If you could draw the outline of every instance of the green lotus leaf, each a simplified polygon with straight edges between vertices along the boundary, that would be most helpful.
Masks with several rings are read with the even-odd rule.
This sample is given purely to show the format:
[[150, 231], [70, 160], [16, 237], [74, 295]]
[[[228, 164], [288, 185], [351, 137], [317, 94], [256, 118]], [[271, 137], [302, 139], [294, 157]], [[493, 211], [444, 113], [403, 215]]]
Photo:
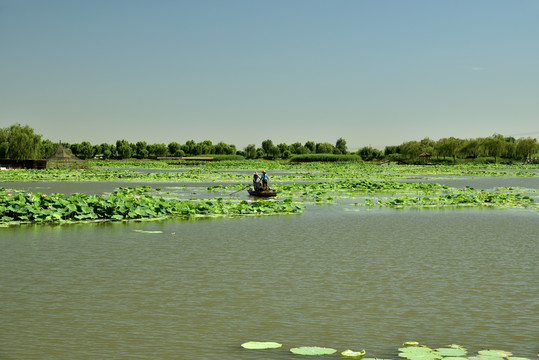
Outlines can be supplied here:
[[512, 353], [502, 350], [481, 350], [477, 352], [479, 353], [478, 354], [486, 356], [501, 357], [507, 357], [512, 355]]
[[444, 357], [457, 357], [464, 356], [468, 353], [465, 349], [455, 348], [437, 348], [439, 349], [435, 349], [435, 352], [443, 356]]
[[405, 342], [401, 345], [406, 346], [417, 346], [420, 344], [416, 341], [407, 341], [409, 342]]
[[263, 349], [278, 348], [282, 346], [282, 344], [275, 342], [262, 342], [251, 341], [241, 344], [242, 347], [248, 349]]
[[407, 347], [397, 349], [401, 352], [406, 353], [418, 353], [422, 354], [431, 353], [434, 351], [430, 348], [426, 347], [412, 346]]
[[363, 357], [365, 354], [366, 353], [364, 349], [359, 351], [354, 351], [349, 349], [342, 352], [340, 353], [345, 357], [351, 357], [356, 358]]
[[410, 360], [441, 360], [442, 356], [433, 352], [429, 353], [422, 353], [406, 352], [402, 352], [398, 354], [399, 356]]
[[452, 344], [447, 346], [449, 348], [457, 349], [461, 349], [466, 350], [466, 348], [460, 345], [455, 344]]
[[479, 356], [468, 357], [469, 360], [504, 360], [504, 358], [499, 356], [485, 355], [477, 355]]
[[513, 357], [511, 356], [506, 359], [511, 360], [530, 360], [529, 358], [521, 357]]
[[304, 355], [321, 355], [332, 354], [336, 352], [337, 350], [331, 348], [317, 347], [297, 347], [299, 348], [294, 348], [290, 349], [291, 352], [295, 354]]
[[466, 360], [470, 358], [462, 357], [444, 357], [443, 360]]

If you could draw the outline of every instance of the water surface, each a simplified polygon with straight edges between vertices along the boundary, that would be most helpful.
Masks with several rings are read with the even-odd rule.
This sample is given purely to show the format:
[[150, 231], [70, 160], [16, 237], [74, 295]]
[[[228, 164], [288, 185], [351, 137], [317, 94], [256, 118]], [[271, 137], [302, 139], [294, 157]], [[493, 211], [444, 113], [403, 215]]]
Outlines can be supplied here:
[[[487, 347], [511, 351], [517, 356], [536, 357], [539, 352], [538, 213], [530, 210], [400, 210], [388, 209], [352, 212], [339, 205], [308, 206], [303, 215], [193, 221], [174, 221], [119, 224], [87, 224], [60, 226], [28, 226], [0, 229], [0, 359], [85, 359], [108, 358], [161, 359], [290, 359], [298, 357], [286, 351], [295, 346], [329, 346], [340, 350], [365, 348], [369, 357], [396, 358], [398, 346], [404, 341], [415, 340], [434, 347], [455, 343], [467, 346], [472, 352]], [[238, 345], [249, 340], [282, 342], [285, 349], [257, 352], [245, 350]], [[141, 233], [136, 230], [161, 230], [160, 234]]]

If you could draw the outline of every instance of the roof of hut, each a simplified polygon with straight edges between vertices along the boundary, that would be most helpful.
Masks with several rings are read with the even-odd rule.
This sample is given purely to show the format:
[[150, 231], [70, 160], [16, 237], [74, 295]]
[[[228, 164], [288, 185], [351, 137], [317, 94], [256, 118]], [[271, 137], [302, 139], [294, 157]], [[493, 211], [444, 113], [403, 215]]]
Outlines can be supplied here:
[[47, 159], [47, 168], [76, 168], [88, 168], [88, 162], [77, 157], [72, 154], [65, 149], [65, 148], [60, 141], [55, 152], [51, 157]]

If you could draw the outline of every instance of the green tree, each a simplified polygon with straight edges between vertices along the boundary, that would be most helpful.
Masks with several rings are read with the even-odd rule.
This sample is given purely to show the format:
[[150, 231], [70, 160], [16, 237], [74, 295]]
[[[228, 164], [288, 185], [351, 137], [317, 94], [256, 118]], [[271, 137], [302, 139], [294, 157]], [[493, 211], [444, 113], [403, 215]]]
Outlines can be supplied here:
[[266, 154], [262, 148], [257, 148], [256, 153], [256, 158], [262, 158], [266, 157]]
[[0, 158], [7, 158], [7, 153], [9, 146], [9, 144], [7, 136], [7, 129], [1, 128], [0, 129]]
[[[50, 140], [46, 139], [42, 141], [41, 150], [41, 158], [46, 159], [47, 159], [54, 155], [58, 144], [54, 143]], [[2, 157], [0, 154], [0, 158]]]
[[163, 143], [155, 143], [157, 144], [152, 144], [148, 146], [149, 154], [150, 157], [166, 157], [168, 154], [168, 146]]
[[485, 139], [485, 147], [489, 155], [494, 157], [495, 163], [497, 163], [497, 157], [501, 157], [505, 150], [505, 148], [506, 142], [503, 136], [499, 134], [495, 134]]
[[421, 154], [421, 150], [420, 143], [417, 141], [408, 141], [400, 145], [400, 153], [405, 156], [410, 160], [417, 159], [420, 154]]
[[94, 155], [94, 149], [90, 142], [86, 141], [83, 141], [78, 147], [78, 151], [77, 156], [82, 159], [89, 159], [93, 157]]
[[322, 142], [324, 143], [317, 143], [316, 146], [316, 153], [333, 154], [336, 149], [333, 145], [327, 142]]
[[197, 143], [195, 152], [197, 156], [198, 155], [213, 154], [215, 153], [215, 148], [211, 141], [209, 140], [204, 140], [204, 141]]
[[289, 149], [292, 154], [305, 154], [309, 152], [309, 150], [303, 145], [299, 142], [296, 142], [289, 146]]
[[482, 139], [475, 138], [477, 139], [471, 139], [463, 140], [462, 146], [460, 150], [460, 155], [464, 158], [471, 158], [475, 159], [481, 155], [483, 150]]
[[116, 149], [114, 145], [105, 143], [103, 143], [101, 144], [103, 159], [111, 159], [114, 155], [116, 153]]
[[120, 159], [124, 159], [131, 158], [133, 154], [133, 150], [129, 143], [125, 140], [117, 140], [116, 143], [116, 149], [117, 155]]
[[539, 144], [535, 138], [527, 137], [529, 138], [519, 138], [516, 143], [516, 154], [521, 160], [525, 160], [529, 158], [534, 154], [539, 151]]
[[456, 163], [456, 157], [460, 150], [463, 144], [463, 140], [452, 137], [448, 138], [444, 138], [440, 139], [436, 142], [436, 148], [437, 153], [443, 156], [449, 156], [453, 158], [453, 162]]
[[172, 156], [180, 156], [179, 154], [181, 150], [181, 145], [177, 142], [172, 142], [168, 144], [168, 154]]
[[360, 155], [363, 160], [369, 161], [374, 159], [381, 158], [383, 157], [383, 153], [379, 150], [368, 146], [360, 148], [357, 152], [357, 154]]
[[196, 142], [193, 140], [189, 140], [182, 146], [182, 150], [188, 155], [196, 155]]
[[245, 157], [248, 159], [252, 159], [256, 158], [256, 145], [254, 144], [248, 144], [244, 149]]
[[435, 152], [435, 142], [429, 138], [427, 137], [426, 137], [419, 142], [421, 153], [427, 153], [431, 155], [433, 155]]
[[308, 153], [316, 153], [316, 145], [314, 141], [307, 141], [304, 145], [307, 150], [308, 148]]
[[398, 146], [386, 146], [384, 149], [384, 155], [387, 156], [395, 154], [400, 154], [400, 147]]
[[264, 152], [268, 155], [270, 154], [270, 150], [274, 147], [272, 140], [268, 139], [267, 139], [263, 141], [261, 145]]
[[225, 143], [223, 142], [219, 142], [219, 143], [215, 145], [214, 150], [215, 148], [214, 153], [217, 154], [223, 155], [228, 154], [232, 154], [233, 151], [231, 147]]
[[35, 134], [33, 129], [27, 125], [23, 126], [19, 124], [14, 124], [7, 128], [3, 129], [2, 133], [0, 133], [0, 152], [4, 154], [5, 157], [16, 160], [26, 160], [41, 159], [41, 135]]
[[344, 138], [339, 138], [336, 142], [335, 148], [338, 149], [341, 154], [346, 154], [348, 153], [347, 148], [346, 140], [342, 139]]

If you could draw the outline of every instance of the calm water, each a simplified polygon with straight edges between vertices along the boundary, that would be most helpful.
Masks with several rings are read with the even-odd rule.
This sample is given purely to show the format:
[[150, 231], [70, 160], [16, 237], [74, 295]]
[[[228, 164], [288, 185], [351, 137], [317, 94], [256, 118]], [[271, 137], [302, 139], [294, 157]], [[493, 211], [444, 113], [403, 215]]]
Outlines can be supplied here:
[[[369, 357], [395, 357], [402, 341], [416, 340], [434, 347], [455, 343], [464, 345], [474, 352], [484, 347], [509, 350], [517, 356], [536, 358], [539, 351], [539, 213], [527, 210], [396, 210], [346, 211], [344, 205], [309, 206], [303, 215], [254, 218], [155, 222], [123, 224], [89, 224], [62, 226], [28, 226], [20, 228], [0, 228], [0, 359], [292, 359], [301, 357], [287, 352], [291, 346], [329, 346], [340, 350], [365, 348]], [[265, 351], [247, 351], [238, 346], [248, 340], [282, 342], [284, 349]], [[160, 234], [141, 233], [135, 230], [161, 230]]]

